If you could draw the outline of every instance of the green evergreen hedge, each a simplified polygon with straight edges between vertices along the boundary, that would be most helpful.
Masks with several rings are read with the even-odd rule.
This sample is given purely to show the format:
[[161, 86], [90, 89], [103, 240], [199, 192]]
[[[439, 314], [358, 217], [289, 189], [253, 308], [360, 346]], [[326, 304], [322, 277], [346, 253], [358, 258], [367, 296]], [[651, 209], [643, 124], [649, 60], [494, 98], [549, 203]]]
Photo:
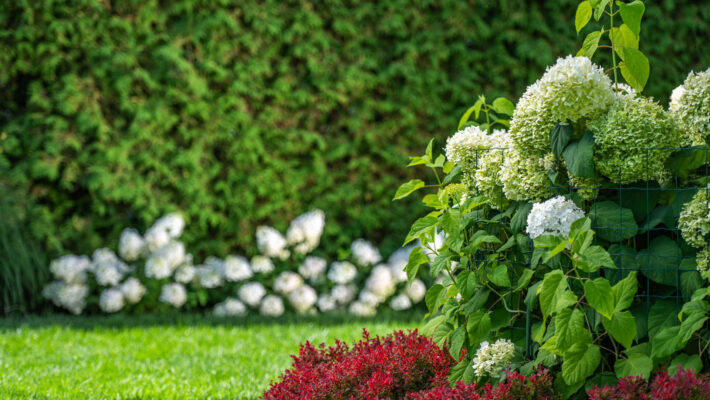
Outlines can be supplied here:
[[[459, 114], [482, 93], [492, 96], [519, 93], [557, 59], [578, 49], [584, 32], [575, 43], [570, 38], [576, 1], [483, 0], [474, 2], [389, 0], [384, 2], [248, 0], [237, 1], [157, 0], [104, 1], [96, 0], [19, 0], [0, 3], [0, 165], [3, 181], [27, 195], [27, 223], [50, 251], [84, 251], [116, 241], [122, 228], [129, 225], [142, 229], [163, 212], [181, 209], [188, 219], [185, 240], [195, 252], [219, 254], [238, 249], [250, 251], [256, 224], [272, 224], [283, 230], [293, 216], [316, 207], [324, 209], [328, 217], [326, 250], [333, 252], [358, 236], [384, 240], [384, 249], [396, 248], [416, 214], [413, 203], [390, 203], [409, 153], [416, 152], [433, 134], [443, 139], [455, 129]], [[710, 30], [710, 5], [689, 0], [648, 2], [644, 22], [644, 51], [652, 61], [651, 82], [663, 82], [646, 90], [663, 102], [690, 70], [710, 67], [707, 34]]]

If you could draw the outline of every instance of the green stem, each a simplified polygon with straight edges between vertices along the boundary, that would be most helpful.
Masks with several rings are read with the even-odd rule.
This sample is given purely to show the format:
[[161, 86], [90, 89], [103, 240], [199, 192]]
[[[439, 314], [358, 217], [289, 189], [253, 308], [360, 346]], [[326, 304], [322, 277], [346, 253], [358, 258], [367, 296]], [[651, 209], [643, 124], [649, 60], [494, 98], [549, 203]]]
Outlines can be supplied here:
[[484, 108], [485, 115], [486, 113], [487, 128], [487, 132], [490, 136], [491, 132], [491, 127], [489, 114], [487, 105], [485, 109]]
[[609, 4], [610, 10], [609, 15], [610, 13], [610, 30], [609, 34], [610, 40], [612, 44], [612, 57], [614, 69], [613, 68], [614, 76], [614, 81], [615, 85], [618, 85], [617, 68], [616, 56], [615, 54], [613, 34], [614, 23], [613, 0]]

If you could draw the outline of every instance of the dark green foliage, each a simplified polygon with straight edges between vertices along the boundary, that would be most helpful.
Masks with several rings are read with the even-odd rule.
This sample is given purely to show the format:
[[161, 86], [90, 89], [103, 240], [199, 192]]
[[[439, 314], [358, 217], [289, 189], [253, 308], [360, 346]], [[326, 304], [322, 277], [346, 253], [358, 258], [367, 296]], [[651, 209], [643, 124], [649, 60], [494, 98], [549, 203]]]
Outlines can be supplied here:
[[15, 206], [11, 206], [9, 192], [0, 185], [0, 315], [16, 313], [25, 313], [36, 308], [41, 301], [42, 288], [49, 275], [43, 258], [31, 239], [27, 237], [15, 214]]
[[[575, 37], [573, 19], [577, 1], [453, 1], [319, 2], [178, 0], [174, 1], [20, 0], [0, 3], [0, 164], [12, 186], [31, 194], [33, 201], [26, 212], [33, 232], [49, 250], [87, 251], [116, 242], [121, 228], [131, 226], [143, 229], [164, 212], [181, 209], [189, 220], [185, 239], [193, 252], [220, 254], [241, 249], [251, 252], [255, 226], [265, 222], [283, 230], [293, 216], [319, 206], [327, 212], [326, 250], [332, 253], [358, 236], [384, 241], [385, 253], [399, 245], [416, 213], [413, 201], [390, 202], [401, 181], [407, 155], [420, 149], [433, 134], [441, 140], [453, 132], [459, 115], [483, 92], [488, 96], [519, 94], [557, 58], [577, 51], [587, 31]], [[691, 71], [710, 66], [706, 34], [710, 28], [710, 4], [688, 0], [647, 3], [642, 36], [652, 67], [647, 93], [665, 103], [670, 92]]]

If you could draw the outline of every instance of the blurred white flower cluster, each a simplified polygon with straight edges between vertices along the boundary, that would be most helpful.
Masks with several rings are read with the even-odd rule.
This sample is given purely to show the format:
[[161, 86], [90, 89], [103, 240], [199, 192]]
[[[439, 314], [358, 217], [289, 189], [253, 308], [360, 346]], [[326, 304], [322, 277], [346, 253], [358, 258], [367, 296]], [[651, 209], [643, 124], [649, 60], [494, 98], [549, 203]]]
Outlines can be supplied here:
[[253, 313], [276, 318], [288, 310], [301, 314], [347, 310], [356, 316], [372, 316], [383, 306], [399, 311], [406, 310], [423, 300], [426, 290], [425, 284], [417, 279], [409, 286], [404, 271], [412, 246], [399, 249], [385, 263], [378, 248], [366, 239], [356, 239], [350, 247], [350, 258], [329, 263], [326, 259], [309, 253], [318, 247], [325, 224], [325, 215], [320, 209], [299, 216], [293, 220], [285, 236], [273, 227], [261, 226], [255, 231], [259, 253], [250, 259], [237, 255], [230, 255], [223, 259], [210, 256], [198, 265], [179, 239], [186, 225], [180, 214], [174, 213], [163, 216], [142, 235], [137, 229], [127, 228], [122, 232], [118, 245], [118, 254], [107, 248], [97, 249], [91, 257], [68, 255], [51, 262], [50, 269], [57, 280], [45, 288], [44, 295], [58, 306], [78, 315], [86, 309], [88, 296], [96, 291], [95, 305], [104, 313], [115, 313], [138, 303], [143, 304], [140, 309], [155, 310], [187, 307], [191, 309], [213, 305], [213, 315], [221, 317], [241, 317]]

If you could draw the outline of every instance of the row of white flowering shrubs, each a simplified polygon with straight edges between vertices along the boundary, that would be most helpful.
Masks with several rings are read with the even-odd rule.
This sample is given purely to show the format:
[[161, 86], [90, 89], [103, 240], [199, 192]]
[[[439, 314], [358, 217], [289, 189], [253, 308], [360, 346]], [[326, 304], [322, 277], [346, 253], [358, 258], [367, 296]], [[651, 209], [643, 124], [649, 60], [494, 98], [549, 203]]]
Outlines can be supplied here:
[[[648, 378], [653, 369], [679, 365], [699, 371], [710, 368], [710, 332], [709, 325], [710, 305], [710, 206], [707, 144], [710, 133], [710, 70], [691, 74], [672, 94], [667, 108], [641, 94], [649, 75], [648, 59], [637, 49], [644, 4], [637, 0], [633, 2], [583, 1], [578, 8], [576, 23], [578, 33], [592, 18], [611, 17], [607, 27], [589, 33], [578, 55], [561, 58], [513, 104], [501, 97], [489, 104], [483, 96], [462, 116], [458, 130], [440, 151], [430, 143], [424, 155], [411, 158], [410, 166], [423, 165], [432, 171], [433, 184], [416, 179], [401, 185], [394, 200], [434, 187], [437, 191], [423, 196], [423, 203], [432, 210], [413, 224], [404, 244], [418, 240], [405, 269], [410, 280], [423, 275], [419, 267], [430, 263], [429, 274], [447, 276], [429, 287], [425, 297], [430, 316], [424, 330], [461, 362], [451, 372], [451, 381], [486, 382], [503, 380], [505, 367], [529, 374], [540, 364], [557, 374], [555, 386], [569, 397], [583, 388], [635, 374]], [[607, 71], [590, 61], [603, 36], [609, 37], [614, 65]], [[441, 233], [444, 244], [434, 244]]]
[[260, 254], [249, 259], [234, 254], [225, 258], [209, 257], [197, 264], [179, 239], [185, 227], [185, 222], [178, 212], [163, 216], [142, 235], [136, 229], [126, 228], [121, 235], [117, 253], [108, 248], [97, 249], [91, 256], [66, 255], [51, 262], [50, 269], [56, 280], [44, 288], [44, 295], [57, 306], [76, 314], [91, 310], [108, 313], [158, 311], [172, 308], [199, 309], [211, 307], [216, 316], [239, 317], [254, 313], [276, 318], [288, 310], [301, 314], [346, 310], [358, 316], [371, 316], [385, 307], [400, 311], [409, 309], [423, 300], [426, 285], [418, 279], [408, 285], [404, 269], [411, 246], [394, 252], [385, 263], [378, 249], [368, 241], [359, 238], [352, 243], [349, 258], [329, 263], [326, 259], [309, 254], [318, 248], [325, 223], [325, 214], [319, 209], [294, 218], [285, 236], [272, 227], [262, 226], [257, 229], [256, 238]]

